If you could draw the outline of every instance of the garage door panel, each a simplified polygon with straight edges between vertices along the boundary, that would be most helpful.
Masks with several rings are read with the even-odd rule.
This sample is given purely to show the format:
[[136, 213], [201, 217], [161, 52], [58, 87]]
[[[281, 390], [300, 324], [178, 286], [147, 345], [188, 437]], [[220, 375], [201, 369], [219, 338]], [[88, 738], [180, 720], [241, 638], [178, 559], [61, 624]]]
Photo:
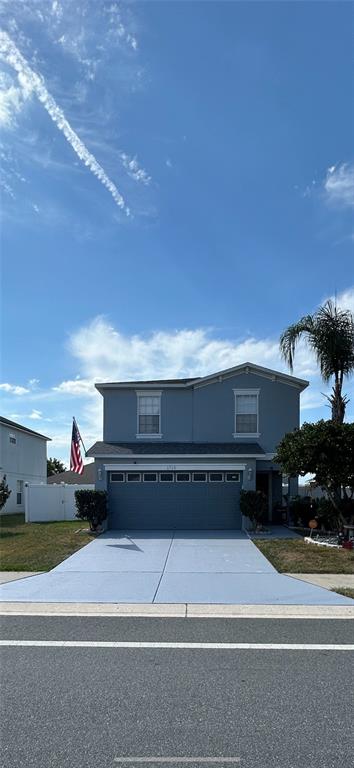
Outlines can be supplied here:
[[109, 528], [132, 529], [228, 529], [241, 527], [241, 516], [239, 508], [240, 483], [196, 483], [192, 482], [154, 483], [115, 483], [109, 482]]

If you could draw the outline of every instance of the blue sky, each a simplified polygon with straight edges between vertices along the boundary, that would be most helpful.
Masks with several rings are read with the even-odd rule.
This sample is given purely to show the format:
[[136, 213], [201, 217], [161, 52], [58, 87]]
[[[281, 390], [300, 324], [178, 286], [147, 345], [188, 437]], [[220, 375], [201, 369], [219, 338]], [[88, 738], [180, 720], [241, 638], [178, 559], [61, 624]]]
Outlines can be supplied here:
[[[87, 445], [101, 436], [100, 400], [92, 385], [99, 380], [203, 374], [248, 360], [285, 370], [278, 353], [278, 337], [283, 328], [336, 293], [339, 304], [354, 310], [354, 184], [352, 56], [352, 7], [350, 3], [296, 2], [89, 2], [85, 0], [0, 0], [0, 95], [2, 222], [2, 413], [54, 438], [48, 452], [68, 460], [71, 417], [75, 414]], [[310, 379], [312, 385], [303, 396], [302, 419], [313, 420], [329, 415], [314, 360], [304, 346], [300, 346], [294, 373]], [[351, 402], [347, 418], [354, 414]]]

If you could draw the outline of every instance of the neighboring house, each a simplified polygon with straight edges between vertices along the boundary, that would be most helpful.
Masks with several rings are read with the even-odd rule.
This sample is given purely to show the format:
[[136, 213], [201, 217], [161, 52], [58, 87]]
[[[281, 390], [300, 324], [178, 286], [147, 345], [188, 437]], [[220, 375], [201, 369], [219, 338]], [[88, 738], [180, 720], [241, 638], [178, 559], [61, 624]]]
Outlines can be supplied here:
[[50, 438], [0, 416], [0, 477], [6, 476], [7, 484], [12, 492], [0, 514], [10, 514], [18, 512], [24, 512], [24, 483], [47, 483], [47, 442]]
[[[300, 393], [309, 385], [306, 381], [250, 363], [246, 363], [205, 377], [186, 379], [107, 383], [95, 384], [104, 400], [103, 441], [94, 444], [86, 455], [95, 458], [97, 476], [96, 488], [108, 490], [109, 517], [108, 522], [110, 528], [151, 529], [218, 529], [241, 528], [242, 524], [239, 502], [241, 489], [257, 489], [267, 492], [270, 522], [274, 505], [282, 501], [282, 478], [273, 460], [275, 449], [283, 435], [299, 425], [299, 409]], [[297, 491], [297, 481], [292, 481], [292, 494]]]
[[84, 469], [82, 474], [80, 475], [69, 470], [49, 476], [47, 479], [47, 484], [59, 484], [63, 483], [73, 485], [87, 485], [91, 484], [94, 486], [95, 481], [96, 477], [95, 472], [95, 466], [94, 462], [84, 465]]
[[[310, 497], [314, 499], [326, 498], [327, 496], [326, 492], [322, 488], [311, 483], [305, 484], [299, 484], [298, 489], [298, 496], [303, 497]], [[284, 485], [283, 489], [283, 493], [287, 495], [287, 485]]]

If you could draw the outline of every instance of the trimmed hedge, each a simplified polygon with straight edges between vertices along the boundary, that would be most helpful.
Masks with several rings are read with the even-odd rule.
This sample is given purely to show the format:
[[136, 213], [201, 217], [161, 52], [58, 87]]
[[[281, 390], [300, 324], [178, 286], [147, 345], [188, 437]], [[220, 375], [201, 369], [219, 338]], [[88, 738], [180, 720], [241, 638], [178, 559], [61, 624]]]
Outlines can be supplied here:
[[82, 489], [75, 492], [76, 517], [80, 519], [89, 521], [91, 530], [96, 531], [97, 529], [107, 517], [107, 492], [87, 489]]

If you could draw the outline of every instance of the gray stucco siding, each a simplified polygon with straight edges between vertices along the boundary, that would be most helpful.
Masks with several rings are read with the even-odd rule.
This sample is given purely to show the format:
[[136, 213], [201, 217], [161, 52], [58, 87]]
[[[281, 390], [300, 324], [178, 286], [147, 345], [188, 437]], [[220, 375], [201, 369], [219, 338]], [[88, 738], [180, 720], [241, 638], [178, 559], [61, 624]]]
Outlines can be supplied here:
[[[299, 392], [297, 388], [284, 383], [254, 374], [244, 374], [224, 379], [220, 382], [214, 382], [206, 386], [196, 387], [194, 391], [193, 424], [193, 439], [197, 441], [224, 441], [232, 439], [234, 431], [234, 418], [235, 408], [234, 389], [254, 389], [259, 390], [259, 436], [257, 440], [265, 452], [273, 452], [284, 434], [298, 426], [299, 420]], [[254, 438], [241, 438], [234, 438], [243, 442], [252, 442]]]
[[[141, 439], [136, 437], [137, 433], [137, 396], [136, 391], [140, 391], [138, 386], [134, 389], [105, 390], [104, 397], [103, 437], [104, 441], [133, 441]], [[165, 442], [171, 438], [175, 441], [187, 442], [192, 440], [193, 421], [192, 417], [193, 395], [193, 390], [168, 389], [162, 390], [161, 399], [161, 431]]]
[[[242, 436], [234, 438], [235, 422], [235, 408], [234, 389], [259, 389], [259, 436], [256, 440], [265, 452], [273, 452], [285, 433], [291, 431], [299, 425], [299, 389], [285, 382], [252, 373], [244, 373], [192, 388], [181, 389], [175, 388], [161, 389], [161, 432], [163, 441], [193, 442], [222, 442], [239, 441], [243, 443], [254, 442], [255, 438]], [[108, 442], [137, 442], [142, 438], [137, 438], [137, 398], [135, 388], [112, 389], [104, 390], [104, 422], [103, 439]], [[156, 437], [156, 444], [162, 439]]]

